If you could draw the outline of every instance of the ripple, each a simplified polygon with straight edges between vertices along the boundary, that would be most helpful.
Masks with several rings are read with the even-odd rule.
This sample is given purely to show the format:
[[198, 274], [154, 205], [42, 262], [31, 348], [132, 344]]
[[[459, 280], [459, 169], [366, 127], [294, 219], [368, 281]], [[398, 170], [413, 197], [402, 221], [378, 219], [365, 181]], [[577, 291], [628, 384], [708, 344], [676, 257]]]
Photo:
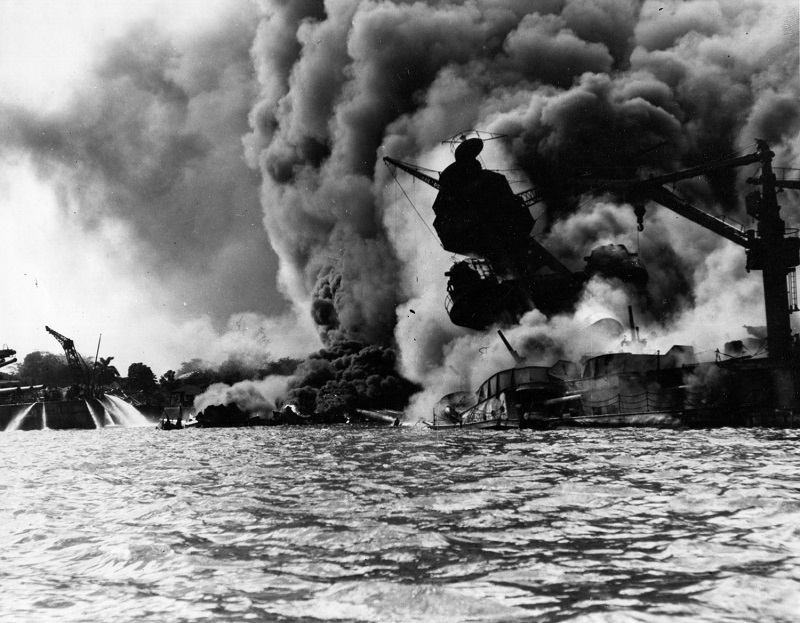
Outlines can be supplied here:
[[436, 435], [418, 428], [398, 430], [311, 427], [307, 428], [188, 430], [167, 435], [155, 430], [54, 431], [0, 435], [2, 507], [0, 511], [0, 620], [5, 621], [286, 621], [496, 621], [542, 619], [558, 621], [794, 620], [800, 592], [800, 467], [796, 463], [800, 439], [785, 432], [727, 429], [710, 431], [598, 430], [470, 432]]

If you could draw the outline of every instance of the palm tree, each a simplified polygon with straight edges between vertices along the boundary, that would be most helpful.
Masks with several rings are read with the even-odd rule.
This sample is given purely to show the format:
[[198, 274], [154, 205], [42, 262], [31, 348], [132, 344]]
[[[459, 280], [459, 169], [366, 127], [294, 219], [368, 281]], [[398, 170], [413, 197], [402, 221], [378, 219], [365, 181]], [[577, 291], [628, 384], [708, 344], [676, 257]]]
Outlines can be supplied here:
[[114, 357], [101, 358], [95, 364], [95, 377], [97, 385], [109, 385], [121, 377], [116, 367], [110, 364]]

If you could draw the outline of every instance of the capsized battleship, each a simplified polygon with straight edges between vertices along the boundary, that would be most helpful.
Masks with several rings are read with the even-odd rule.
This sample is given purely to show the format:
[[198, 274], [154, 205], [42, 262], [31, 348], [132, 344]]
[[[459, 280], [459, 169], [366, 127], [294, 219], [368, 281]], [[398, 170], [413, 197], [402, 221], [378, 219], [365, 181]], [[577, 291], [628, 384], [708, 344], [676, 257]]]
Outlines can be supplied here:
[[[764, 357], [722, 352], [715, 362], [698, 362], [691, 347], [676, 345], [666, 353], [618, 352], [587, 358], [581, 366], [562, 366], [563, 375], [554, 375], [550, 365], [536, 370], [520, 365], [493, 375], [472, 394], [459, 392], [445, 396], [434, 408], [432, 426], [463, 426], [492, 421], [496, 426], [621, 425], [707, 426], [739, 425], [800, 426], [800, 342], [791, 332], [790, 313], [798, 311], [795, 269], [800, 263], [799, 230], [785, 227], [776, 194], [783, 189], [800, 189], [800, 180], [779, 178], [772, 166], [773, 154], [766, 143], [758, 140], [756, 152], [664, 175], [641, 178], [581, 178], [571, 181], [575, 193], [607, 194], [633, 207], [641, 232], [648, 205], [658, 204], [746, 249], [746, 271], [762, 271], [768, 344]], [[440, 190], [434, 205], [434, 226], [445, 250], [469, 256], [450, 269], [448, 312], [453, 323], [482, 331], [492, 325], [510, 325], [534, 306], [549, 316], [573, 307], [586, 281], [595, 274], [616, 279], [619, 285], [640, 292], [646, 290], [648, 273], [637, 257], [619, 244], [594, 249], [583, 272], [573, 273], [531, 236], [534, 220], [523, 212], [541, 199], [535, 188], [515, 195], [499, 173], [483, 170], [477, 159], [483, 145], [481, 138], [463, 136], [456, 138], [455, 161], [435, 179], [413, 165], [384, 157], [387, 165], [404, 170]], [[692, 205], [667, 186], [679, 181], [748, 165], [760, 165], [760, 174], [746, 180], [756, 188], [746, 196], [746, 210], [758, 226], [747, 231]], [[640, 341], [634, 326], [630, 341]]]

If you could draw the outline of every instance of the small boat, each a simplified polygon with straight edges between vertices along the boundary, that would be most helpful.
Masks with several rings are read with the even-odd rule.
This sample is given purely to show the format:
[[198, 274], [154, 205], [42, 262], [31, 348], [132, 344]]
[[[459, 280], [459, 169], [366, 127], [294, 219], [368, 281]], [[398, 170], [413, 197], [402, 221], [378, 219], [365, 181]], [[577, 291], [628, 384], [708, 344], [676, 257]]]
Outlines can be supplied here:
[[163, 417], [158, 423], [157, 428], [161, 430], [175, 430], [184, 428], [183, 422], [179, 419], [174, 422], [167, 417]]
[[403, 415], [401, 411], [386, 409], [371, 410], [369, 409], [356, 409], [354, 414], [348, 421], [352, 424], [369, 424], [396, 427], [400, 426]]

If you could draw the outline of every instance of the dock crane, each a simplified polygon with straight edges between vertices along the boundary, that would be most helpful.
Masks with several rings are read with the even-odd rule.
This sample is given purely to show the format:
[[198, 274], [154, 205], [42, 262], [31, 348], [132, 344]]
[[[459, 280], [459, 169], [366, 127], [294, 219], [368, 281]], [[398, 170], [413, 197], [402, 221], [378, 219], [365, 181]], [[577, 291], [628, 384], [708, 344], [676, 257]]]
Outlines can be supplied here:
[[[659, 204], [714, 233], [744, 248], [746, 253], [746, 271], [762, 270], [769, 358], [774, 362], [773, 375], [774, 390], [780, 408], [797, 408], [797, 383], [793, 369], [793, 343], [791, 331], [790, 314], [798, 310], [795, 269], [800, 263], [800, 240], [797, 229], [789, 229], [781, 217], [776, 191], [785, 188], [800, 189], [800, 182], [793, 180], [778, 180], [771, 164], [774, 155], [765, 141], [758, 140], [756, 153], [739, 157], [720, 160], [674, 173], [640, 179], [578, 179], [573, 182], [579, 190], [596, 194], [607, 192], [619, 195], [624, 201], [633, 205], [641, 232], [647, 202]], [[717, 171], [760, 163], [761, 176], [748, 178], [747, 182], [761, 187], [746, 195], [746, 211], [757, 223], [757, 229], [745, 231], [690, 204], [670, 190], [665, 185]]]
[[89, 367], [80, 355], [75, 348], [73, 340], [61, 334], [47, 326], [44, 328], [61, 344], [66, 356], [68, 365], [73, 375], [76, 384], [85, 386], [90, 394], [91, 393], [93, 382], [93, 376]]

